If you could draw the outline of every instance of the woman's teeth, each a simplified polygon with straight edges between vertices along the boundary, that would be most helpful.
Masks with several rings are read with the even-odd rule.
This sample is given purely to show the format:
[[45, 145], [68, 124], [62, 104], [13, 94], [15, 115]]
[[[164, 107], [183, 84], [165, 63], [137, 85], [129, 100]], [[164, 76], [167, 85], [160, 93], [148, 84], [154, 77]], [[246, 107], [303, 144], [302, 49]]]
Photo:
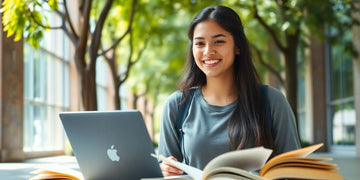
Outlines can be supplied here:
[[209, 65], [218, 63], [220, 60], [207, 60], [209, 61], [204, 61], [205, 64]]

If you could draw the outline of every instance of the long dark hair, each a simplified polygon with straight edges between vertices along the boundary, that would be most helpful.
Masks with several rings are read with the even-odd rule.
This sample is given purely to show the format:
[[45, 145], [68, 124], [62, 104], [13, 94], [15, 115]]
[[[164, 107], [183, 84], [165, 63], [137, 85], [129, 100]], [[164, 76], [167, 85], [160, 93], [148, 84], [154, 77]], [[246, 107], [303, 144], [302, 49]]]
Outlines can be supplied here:
[[179, 84], [179, 89], [183, 92], [185, 99], [187, 96], [185, 92], [190, 88], [197, 86], [202, 86], [206, 84], [206, 76], [197, 66], [195, 62], [192, 50], [193, 42], [193, 35], [195, 27], [199, 23], [210, 19], [216, 22], [224, 29], [232, 34], [236, 48], [239, 48], [240, 54], [235, 56], [234, 63], [234, 79], [237, 90], [238, 96], [236, 107], [231, 117], [228, 122], [229, 149], [232, 150], [241, 149], [251, 147], [262, 146], [276, 150], [275, 149], [273, 139], [268, 124], [267, 126], [265, 106], [263, 98], [259, 88], [261, 84], [260, 78], [253, 64], [247, 39], [245, 35], [242, 23], [238, 15], [230, 8], [223, 6], [206, 7], [194, 18], [189, 27], [188, 33], [188, 37], [190, 41], [186, 66], [183, 76]]

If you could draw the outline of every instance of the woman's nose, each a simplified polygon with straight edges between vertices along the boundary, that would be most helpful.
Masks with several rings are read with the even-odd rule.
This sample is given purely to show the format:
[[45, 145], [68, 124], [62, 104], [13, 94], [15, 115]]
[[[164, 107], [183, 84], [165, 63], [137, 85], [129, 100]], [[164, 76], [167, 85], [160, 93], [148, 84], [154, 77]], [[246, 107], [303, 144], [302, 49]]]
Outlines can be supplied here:
[[207, 44], [204, 50], [203, 55], [211, 55], [215, 54], [215, 48], [212, 46], [208, 44], [208, 46]]

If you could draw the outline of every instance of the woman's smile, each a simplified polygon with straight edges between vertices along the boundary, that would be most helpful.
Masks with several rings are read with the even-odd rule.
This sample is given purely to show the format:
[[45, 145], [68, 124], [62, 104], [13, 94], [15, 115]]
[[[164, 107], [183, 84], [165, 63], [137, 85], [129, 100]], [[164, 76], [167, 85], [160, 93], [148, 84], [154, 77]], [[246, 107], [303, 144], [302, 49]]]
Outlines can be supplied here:
[[208, 58], [207, 59], [203, 59], [203, 63], [208, 67], [213, 67], [217, 65], [221, 60], [222, 59], [218, 59]]

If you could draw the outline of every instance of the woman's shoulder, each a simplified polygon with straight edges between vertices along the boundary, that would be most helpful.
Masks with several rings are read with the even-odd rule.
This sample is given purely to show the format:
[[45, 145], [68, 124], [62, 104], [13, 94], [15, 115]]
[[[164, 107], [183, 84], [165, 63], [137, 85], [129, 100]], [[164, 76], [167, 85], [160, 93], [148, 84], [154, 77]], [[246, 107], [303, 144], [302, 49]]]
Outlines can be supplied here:
[[268, 97], [270, 104], [281, 104], [285, 103], [286, 104], [288, 103], [286, 98], [283, 92], [278, 89], [271, 86], [268, 86]]
[[291, 108], [289, 103], [284, 93], [280, 90], [270, 86], [268, 88], [268, 101], [270, 105], [270, 108], [272, 112], [279, 112], [283, 114], [286, 114], [286, 112], [291, 112]]
[[[178, 100], [182, 100], [183, 96], [183, 92], [179, 90], [177, 90], [175, 91], [169, 95], [167, 99], [171, 101]], [[187, 93], [191, 94], [195, 92], [198, 88], [199, 87], [193, 87], [187, 90], [185, 90], [185, 93]]]
[[273, 96], [277, 97], [282, 96], [284, 96], [283, 92], [282, 92], [278, 89], [268, 85], [267, 84], [268, 88], [268, 93], [269, 97]]
[[[177, 90], [175, 91], [168, 96], [166, 100], [166, 103], [175, 104], [175, 103], [178, 104], [181, 102], [184, 96], [183, 97], [183, 92], [179, 90]], [[187, 90], [185, 90], [186, 93], [190, 93], [193, 94], [198, 88], [199, 87], [194, 87], [192, 88], [191, 88]]]
[[172, 102], [176, 103], [180, 102], [180, 101], [182, 97], [183, 96], [181, 91], [177, 90], [176, 90], [167, 97], [166, 102], [170, 103]]

